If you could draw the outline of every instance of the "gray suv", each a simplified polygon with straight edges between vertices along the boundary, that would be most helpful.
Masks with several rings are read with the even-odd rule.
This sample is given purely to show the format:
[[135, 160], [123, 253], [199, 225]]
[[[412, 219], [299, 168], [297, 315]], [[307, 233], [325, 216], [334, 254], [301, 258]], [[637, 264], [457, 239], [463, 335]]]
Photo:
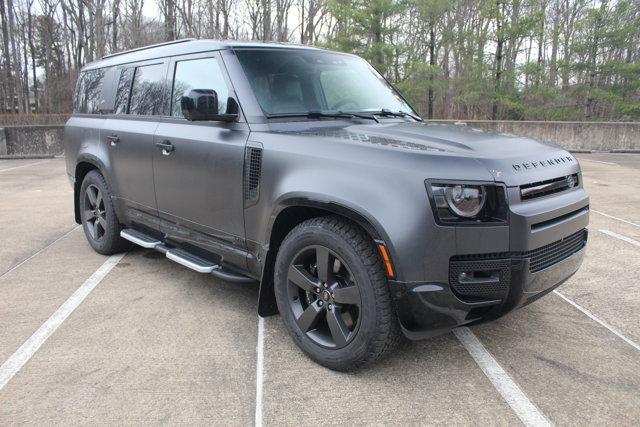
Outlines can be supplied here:
[[194, 270], [241, 284], [259, 282], [258, 315], [280, 314], [294, 342], [312, 359], [333, 370], [354, 370], [375, 361], [407, 338], [416, 340], [444, 333], [456, 327], [492, 320], [545, 295], [575, 273], [584, 257], [590, 206], [577, 160], [563, 148], [520, 137], [479, 131], [466, 126], [425, 123], [395, 89], [365, 61], [353, 55], [300, 46], [201, 40], [181, 40], [107, 56], [84, 67], [78, 79], [73, 113], [65, 128], [66, 169], [75, 192], [75, 215], [93, 249], [105, 255], [124, 250], [132, 243], [164, 253], [167, 258]]

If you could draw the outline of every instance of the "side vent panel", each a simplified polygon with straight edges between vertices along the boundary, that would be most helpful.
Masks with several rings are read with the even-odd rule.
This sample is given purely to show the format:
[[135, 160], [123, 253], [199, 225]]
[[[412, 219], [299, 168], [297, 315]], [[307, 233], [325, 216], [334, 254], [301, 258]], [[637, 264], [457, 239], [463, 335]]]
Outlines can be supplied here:
[[262, 156], [262, 145], [248, 145], [245, 150], [244, 171], [244, 181], [243, 188], [244, 192], [245, 208], [258, 202], [259, 196], [259, 192], [261, 176]]

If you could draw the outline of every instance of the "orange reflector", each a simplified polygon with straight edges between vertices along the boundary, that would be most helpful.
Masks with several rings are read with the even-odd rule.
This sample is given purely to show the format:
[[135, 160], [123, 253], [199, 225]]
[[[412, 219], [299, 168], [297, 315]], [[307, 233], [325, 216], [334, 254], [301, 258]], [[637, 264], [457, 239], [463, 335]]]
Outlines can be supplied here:
[[383, 259], [388, 277], [394, 277], [394, 272], [392, 264], [388, 253], [385, 245], [379, 242], [378, 247], [381, 255]]

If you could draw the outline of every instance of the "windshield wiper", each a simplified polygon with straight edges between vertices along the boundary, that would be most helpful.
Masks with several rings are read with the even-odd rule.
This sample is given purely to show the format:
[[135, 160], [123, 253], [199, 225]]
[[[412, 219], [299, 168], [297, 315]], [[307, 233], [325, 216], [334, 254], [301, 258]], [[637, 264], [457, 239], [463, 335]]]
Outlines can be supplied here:
[[421, 122], [423, 122], [421, 118], [415, 115], [402, 111], [400, 111], [394, 112], [388, 109], [380, 109], [382, 110], [372, 113], [385, 117], [409, 117], [416, 121]]
[[312, 119], [329, 118], [343, 118], [347, 119], [358, 118], [372, 120], [379, 122], [377, 118], [372, 114], [348, 113], [339, 111], [334, 113], [330, 112], [314, 111], [310, 111], [302, 113], [290, 113], [268, 114], [267, 117], [272, 118], [304, 117]]

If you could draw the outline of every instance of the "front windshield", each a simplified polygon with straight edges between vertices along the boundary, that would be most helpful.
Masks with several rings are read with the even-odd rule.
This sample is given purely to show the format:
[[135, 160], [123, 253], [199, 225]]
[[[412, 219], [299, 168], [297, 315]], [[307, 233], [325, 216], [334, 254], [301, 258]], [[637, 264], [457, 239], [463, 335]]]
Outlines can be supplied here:
[[384, 109], [396, 112], [415, 113], [411, 108], [366, 61], [353, 56], [329, 52], [303, 49], [238, 49], [236, 53], [261, 107], [267, 116], [285, 114], [304, 114], [311, 111], [330, 112], [375, 112]]

